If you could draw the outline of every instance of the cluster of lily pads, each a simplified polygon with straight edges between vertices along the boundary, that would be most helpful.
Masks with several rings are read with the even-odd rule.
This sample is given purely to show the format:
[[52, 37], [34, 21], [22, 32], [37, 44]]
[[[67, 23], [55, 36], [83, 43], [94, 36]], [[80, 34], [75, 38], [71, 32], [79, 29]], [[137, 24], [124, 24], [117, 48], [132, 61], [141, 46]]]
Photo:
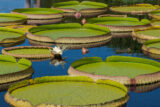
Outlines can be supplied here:
[[[68, 48], [97, 47], [107, 43], [113, 38], [126, 37], [130, 36], [134, 39], [143, 44], [142, 51], [143, 49], [144, 54], [148, 55], [153, 58], [160, 59], [160, 40], [159, 36], [160, 28], [160, 7], [156, 5], [146, 4], [138, 4], [130, 6], [108, 7], [108, 5], [103, 3], [85, 1], [81, 2], [75, 1], [71, 1], [56, 3], [50, 8], [25, 8], [12, 10], [12, 13], [4, 13], [0, 14], [0, 27], [0, 39], [0, 44], [13, 44], [24, 41], [28, 37], [29, 42], [34, 45], [42, 45], [40, 46], [27, 46], [11, 47], [2, 49], [2, 55], [0, 55], [0, 67], [2, 68], [0, 71], [0, 85], [6, 87], [5, 84], [17, 81], [31, 77], [33, 72], [31, 61], [28, 59], [42, 59], [53, 58], [55, 54], [51, 53], [52, 45], [63, 46], [64, 44]], [[160, 63], [152, 60], [134, 57], [110, 56], [104, 62], [101, 58], [95, 57], [84, 58], [73, 62], [68, 70], [68, 74], [72, 76], [44, 77], [26, 80], [13, 84], [8, 90], [5, 96], [5, 100], [12, 106], [25, 106], [29, 107], [38, 106], [71, 106], [75, 107], [86, 106], [119, 106], [125, 104], [129, 98], [127, 89], [124, 85], [130, 86], [145, 85], [143, 84], [155, 83], [159, 85], [160, 78]], [[69, 17], [82, 18], [82, 24], [76, 23], [67, 23], [55, 24], [63, 21], [63, 17]], [[141, 15], [148, 14], [154, 20], [142, 19], [140, 20], [133, 17], [127, 17], [128, 14], [137, 15]], [[122, 15], [105, 14], [109, 10], [116, 13], [124, 14]], [[129, 87], [127, 88], [134, 91]], [[91, 17], [97, 17], [95, 18], [89, 18]]]

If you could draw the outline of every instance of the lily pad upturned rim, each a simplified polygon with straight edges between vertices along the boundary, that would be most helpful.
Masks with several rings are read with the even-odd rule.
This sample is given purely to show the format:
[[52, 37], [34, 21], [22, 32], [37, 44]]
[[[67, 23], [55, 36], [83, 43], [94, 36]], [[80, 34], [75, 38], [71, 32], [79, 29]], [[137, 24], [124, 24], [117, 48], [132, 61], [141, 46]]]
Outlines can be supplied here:
[[6, 38], [1, 41], [0, 42], [0, 43], [4, 44], [2, 43], [14, 43], [19, 42], [25, 40], [25, 32], [24, 32], [20, 30], [8, 28], [4, 27], [0, 27], [0, 31], [3, 31], [17, 33], [23, 35], [21, 36], [14, 38], [16, 37], [12, 38], [12, 37], [10, 38]]
[[[57, 9], [50, 9], [50, 8], [18, 8], [18, 9], [14, 9], [14, 10], [12, 10], [12, 12], [16, 12], [16, 13], [23, 13], [23, 11], [27, 11], [28, 10], [28, 11], [32, 11], [33, 13], [24, 13], [24, 14], [35, 14], [36, 15], [36, 13], [34, 13], [34, 11], [33, 10], [48, 10], [54, 13], [48, 13], [48, 14], [44, 13], [43, 14], [39, 14], [39, 15], [60, 14], [60, 13], [63, 13], [63, 11]], [[38, 15], [38, 14], [37, 15]]]
[[[160, 26], [160, 20], [153, 19], [152, 21], [151, 19], [151, 24], [153, 27], [157, 27]], [[154, 24], [157, 22], [159, 22], [159, 24]]]
[[[53, 4], [52, 6], [56, 8], [59, 8], [59, 6], [64, 6], [69, 5], [67, 6], [72, 5], [80, 5], [78, 4], [88, 5], [99, 6], [102, 8], [87, 8], [90, 9], [96, 9], [107, 8], [108, 6], [109, 5], [99, 2], [85, 1], [80, 2], [78, 1], [69, 1], [65, 2], [61, 2]], [[70, 9], [76, 11], [75, 9], [69, 8], [60, 8], [63, 9]], [[88, 10], [86, 9], [80, 9], [83, 11], [84, 10]]]
[[26, 34], [30, 28], [35, 27], [37, 26], [35, 25], [27, 25], [21, 24], [19, 25], [12, 25], [4, 26], [7, 28], [20, 30], [25, 32]]
[[[49, 24], [61, 22], [63, 17], [63, 11], [55, 9], [45, 8], [21, 8], [13, 10], [12, 11], [11, 13], [13, 13], [27, 16], [27, 24], [35, 24], [33, 25], [37, 24], [35, 25], [40, 24]], [[20, 12], [25, 10], [32, 10], [32, 11], [25, 13], [27, 12]], [[49, 11], [47, 15], [47, 13], [46, 9], [47, 10]], [[36, 11], [34, 13], [33, 9], [34, 10]], [[38, 12], [36, 12], [37, 9]], [[38, 14], [35, 14], [36, 13]]]
[[[100, 17], [87, 19], [88, 24], [89, 23], [93, 23], [93, 24], [97, 22], [111, 21], [125, 21], [138, 22], [142, 22], [144, 24], [140, 25], [133, 26], [134, 27], [145, 25], [151, 24], [149, 23], [151, 22], [147, 19], [143, 19], [140, 21], [136, 18], [132, 17], [125, 17], [121, 16], [123, 17], [113, 16], [103, 16], [105, 17]], [[116, 26], [118, 27], [132, 27], [132, 24], [131, 26]], [[109, 25], [111, 26], [115, 26], [117, 25]], [[103, 25], [102, 23], [101, 25]]]
[[[134, 85], [147, 84], [152, 83], [158, 81], [160, 81], [159, 75], [160, 77], [160, 71], [154, 72], [156, 73], [144, 74], [138, 75], [133, 78], [131, 78], [127, 76], [113, 76], [101, 75], [93, 74], [77, 70], [76, 71], [76, 67], [78, 67], [82, 65], [87, 64], [99, 62], [100, 62], [104, 61], [100, 58], [98, 57], [91, 57], [89, 58], [83, 58], [72, 63], [68, 71], [69, 75], [78, 75], [87, 76], [93, 78], [94, 80], [101, 79], [109, 79], [120, 82], [121, 83], [127, 85]], [[160, 63], [152, 60], [142, 58], [134, 57], [118, 56], [109, 56], [111, 57], [107, 57], [105, 61], [108, 62], [134, 62], [138, 63], [147, 64], [157, 67], [159, 67], [160, 69]], [[88, 59], [88, 62], [87, 60]]]
[[[107, 6], [108, 8], [108, 5], [103, 3], [98, 2], [84, 1], [80, 2], [83, 4], [87, 4], [85, 5], [89, 8], [76, 9], [74, 8], [68, 8], [56, 7], [60, 5], [64, 5], [75, 6], [79, 4], [79, 2], [77, 1], [69, 1], [67, 2], [63, 2], [57, 3], [52, 6], [52, 8], [58, 9], [64, 11], [64, 17], [75, 17], [75, 13], [79, 12], [80, 14], [81, 12], [81, 16], [84, 17], [93, 17], [104, 13], [108, 10]], [[93, 7], [91, 6], [96, 6], [95, 8], [91, 8]], [[96, 7], [99, 6], [100, 6], [100, 8]], [[92, 7], [88, 7], [89, 5]]]
[[0, 57], [0, 61], [8, 62], [13, 63], [18, 63], [18, 64], [26, 66], [26, 69], [19, 71], [17, 71], [13, 72], [0, 75], [0, 81], [1, 79], [0, 84], [2, 84], [12, 82], [23, 79], [27, 78], [31, 76], [33, 72], [32, 65], [31, 61], [27, 60], [28, 59], [23, 59], [23, 58], [18, 60], [17, 62], [16, 59], [12, 56], [6, 55], [2, 55], [1, 53]]
[[90, 43], [86, 44], [88, 43], [84, 44], [63, 44], [59, 43], [61, 44], [57, 43], [56, 44], [52, 43], [49, 43], [37, 41], [29, 39], [28, 38], [29, 43], [33, 46], [43, 46], [52, 47], [54, 45], [62, 47], [65, 47], [67, 49], [78, 49], [87, 48], [91, 48], [105, 46], [108, 41], [109, 41], [111, 40], [107, 40], [94, 43]]
[[140, 43], [144, 43], [145, 41], [155, 39], [159, 39], [160, 37], [154, 37], [149, 35], [141, 34], [136, 33], [139, 31], [143, 31], [153, 29], [160, 29], [160, 26], [153, 26], [151, 27], [150, 27], [142, 29], [134, 29], [132, 32], [132, 37], [136, 38]]
[[[115, 99], [115, 104], [114, 103], [113, 101], [109, 102], [108, 102], [101, 104], [100, 105], [106, 105], [104, 104], [110, 105], [114, 105], [114, 107], [116, 103], [117, 107], [118, 106], [123, 104], [127, 102], [129, 98], [128, 93], [128, 92], [127, 88], [123, 85], [117, 82], [110, 80], [99, 80], [95, 82], [90, 78], [83, 76], [72, 76], [74, 77], [66, 76], [48, 76], [44, 77], [41, 77], [33, 79], [22, 81], [11, 86], [10, 87], [5, 95], [5, 100], [11, 105], [15, 106], [24, 105], [24, 104], [28, 106], [28, 107], [32, 107], [33, 105], [32, 106], [31, 102], [21, 99], [17, 99], [17, 98], [11, 95], [11, 93], [15, 90], [20, 88], [23, 87], [36, 84], [40, 84], [52, 82], [66, 82], [64, 81], [73, 82], [81, 82], [94, 83], [108, 85], [119, 88], [121, 90], [125, 92], [127, 94], [121, 99]], [[41, 103], [43, 104], [39, 104], [35, 106], [46, 106], [50, 105], [51, 106], [55, 106], [55, 104], [51, 104]], [[70, 106], [69, 107], [75, 106], [71, 105], [67, 105], [69, 106], [66, 106], [66, 107]], [[100, 104], [90, 104], [93, 105], [98, 105]], [[90, 106], [88, 105], [83, 105], [86, 106]], [[76, 106], [80, 106], [82, 105], [78, 105]], [[58, 106], [57, 103], [56, 106]]]
[[99, 20], [103, 22], [103, 21], [108, 20], [112, 20], [110, 21], [114, 20], [118, 20], [122, 21], [120, 20], [124, 21], [122, 20], [126, 21], [126, 19], [129, 21], [134, 21], [132, 22], [136, 21], [134, 22], [140, 21], [136, 18], [123, 16], [111, 15], [109, 14], [108, 16], [106, 13], [106, 15], [96, 18], [91, 18], [87, 20], [87, 23], [90, 23], [102, 26], [110, 29], [112, 33], [112, 36], [115, 37], [126, 37], [131, 36], [131, 33], [133, 30], [138, 28], [141, 29], [147, 28], [151, 26], [150, 21], [146, 19], [142, 19], [141, 22], [145, 23], [141, 25], [136, 25], [130, 26], [132, 25], [128, 26], [124, 25], [118, 25], [120, 26], [115, 25], [96, 23], [96, 21], [98, 22]]
[[158, 19], [160, 19], [160, 15], [155, 14], [158, 13], [160, 13], [160, 10], [156, 10], [151, 12], [148, 14], [148, 15], [153, 18], [156, 19], [160, 20]]
[[9, 55], [17, 58], [21, 58], [34, 59], [40, 59], [44, 58], [42, 59], [47, 58], [51, 58], [54, 56], [50, 53], [51, 54], [38, 54], [40, 55], [36, 54], [27, 54], [29, 55], [23, 54], [19, 54], [7, 52], [11, 50], [24, 49], [52, 49], [52, 47], [40, 46], [17, 46], [19, 47], [15, 47], [3, 48], [2, 50], [2, 54]]
[[[28, 34], [27, 37], [28, 38], [32, 40], [40, 41], [44, 42], [57, 43], [79, 43], [79, 44], [83, 43], [87, 43], [96, 42], [103, 41], [111, 39], [111, 34], [109, 29], [104, 27], [92, 24], [86, 24], [82, 26], [81, 24], [77, 23], [66, 23], [64, 24], [58, 24], [44, 25], [36, 27], [30, 29]], [[104, 35], [91, 36], [85, 37], [62, 37], [64, 36], [55, 39], [54, 41], [52, 38], [45, 36], [41, 36], [33, 34], [40, 31], [42, 31], [52, 29], [72, 29], [70, 28], [76, 29], [80, 28], [84, 28], [91, 29], [99, 31], [104, 32]]]
[[31, 61], [28, 60], [23, 58], [18, 60], [18, 62], [15, 60], [17, 59], [12, 56], [6, 55], [2, 55], [1, 53], [0, 57], [0, 61], [10, 62], [14, 63], [18, 63], [26, 66], [31, 67], [32, 65]]
[[27, 17], [23, 15], [21, 15], [10, 13], [0, 13], [0, 17], [16, 17], [21, 19], [14, 21], [10, 21], [0, 22], [0, 26], [4, 26], [16, 24], [22, 24], [26, 22], [27, 21]]
[[155, 59], [160, 59], [160, 48], [152, 47], [148, 47], [146, 46], [154, 43], [160, 43], [160, 39], [152, 39], [154, 40], [149, 40], [145, 42], [144, 43], [142, 47], [142, 50], [144, 54], [149, 56]]
[[159, 88], [160, 88], [160, 82], [157, 82], [153, 83], [144, 85], [134, 86], [129, 86], [127, 87], [129, 92], [141, 93], [150, 92]]
[[[22, 19], [19, 21], [23, 20], [27, 20], [27, 17], [23, 15], [16, 14], [10, 13], [0, 13], [0, 17], [14, 17]], [[9, 22], [10, 22], [10, 21], [9, 20]], [[13, 20], [13, 22], [14, 22], [14, 21]]]
[[[146, 14], [151, 12], [159, 8], [159, 6], [158, 5], [146, 4], [137, 4], [133, 5], [128, 5], [120, 6], [116, 6], [110, 7], [110, 10], [113, 12], [121, 13], [126, 14], [131, 14], [135, 15], [140, 14]], [[130, 6], [145, 6], [146, 8], [146, 6], [150, 7], [148, 6], [152, 7], [151, 6], [156, 8], [148, 11], [143, 10], [145, 11], [130, 11], [130, 12], [118, 10], [114, 10], [113, 8], [120, 7], [129, 7]]]

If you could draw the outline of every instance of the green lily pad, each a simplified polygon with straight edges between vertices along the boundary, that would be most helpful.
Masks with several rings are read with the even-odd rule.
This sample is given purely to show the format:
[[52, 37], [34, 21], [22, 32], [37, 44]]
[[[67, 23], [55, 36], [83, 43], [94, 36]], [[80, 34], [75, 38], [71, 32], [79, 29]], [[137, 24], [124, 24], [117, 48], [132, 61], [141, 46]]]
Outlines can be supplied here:
[[22, 8], [18, 9], [11, 10], [13, 11], [11, 12], [15, 12], [27, 14], [43, 14], [41, 15], [46, 14], [54, 14], [63, 13], [63, 11], [55, 9], [45, 8]]
[[90, 9], [103, 8], [107, 8], [108, 6], [106, 4], [102, 3], [87, 1], [81, 1], [83, 2], [75, 1], [68, 1], [66, 2], [62, 2], [53, 4], [53, 6], [57, 8], [68, 9], [73, 9], [77, 11], [79, 11], [85, 9]]
[[[64, 24], [60, 24], [44, 25], [36, 27], [30, 29], [29, 32], [32, 33], [32, 36], [28, 35], [28, 38], [32, 39], [36, 39], [31, 37], [33, 37], [34, 34], [37, 38], [36, 40], [41, 40], [38, 37], [48, 37], [53, 40], [55, 40], [60, 39], [64, 37], [70, 38], [72, 38], [67, 40], [67, 41], [71, 41], [72, 43], [71, 39], [76, 37], [78, 42], [78, 38], [80, 40], [78, 37], [82, 37], [80, 38], [99, 36], [106, 35], [110, 33], [110, 30], [107, 28], [96, 25], [90, 24], [86, 24], [83, 26], [79, 25], [81, 24], [75, 23], [68, 23]], [[41, 41], [45, 40], [44, 39], [42, 40]]]
[[1, 70], [0, 71], [0, 75], [2, 75], [14, 73], [22, 71], [28, 69], [30, 66], [31, 68], [31, 62], [30, 61], [25, 59], [20, 59], [17, 63], [16, 60], [14, 57], [5, 55], [0, 55], [0, 66]]
[[146, 46], [149, 48], [151, 47], [160, 49], [160, 42], [156, 43], [153, 43]]
[[142, 47], [143, 53], [148, 56], [154, 59], [160, 59], [160, 39], [154, 39], [146, 41], [145, 41]]
[[11, 43], [21, 41], [25, 39], [25, 32], [19, 30], [7, 28], [1, 27], [0, 30], [0, 43]]
[[0, 13], [0, 26], [5, 26], [15, 24], [13, 25], [18, 24], [22, 24], [26, 22], [27, 21], [27, 17], [22, 15], [15, 14], [9, 13]]
[[2, 49], [2, 53], [6, 55], [10, 55], [15, 57], [18, 58], [27, 58], [32, 59], [39, 58], [37, 59], [44, 58], [50, 58], [54, 56], [52, 55], [50, 49], [52, 49], [52, 47], [37, 46], [20, 46], [18, 47], [14, 47], [6, 48]]
[[72, 67], [79, 71], [84, 72], [91, 74], [99, 75], [112, 76], [125, 76], [131, 78], [135, 78], [137, 76], [145, 74], [150, 74], [155, 73], [160, 71], [160, 64], [158, 62], [146, 59], [139, 58], [133, 57], [114, 56], [113, 56], [107, 58], [106, 61], [95, 61], [94, 58], [87, 58], [81, 59], [72, 63]]
[[113, 11], [126, 13], [125, 12], [127, 13], [138, 12], [149, 12], [155, 10], [159, 8], [159, 6], [154, 6], [151, 4], [137, 4], [135, 5], [125, 6], [121, 6], [113, 7], [109, 8]]
[[152, 39], [154, 40], [149, 40], [145, 42], [144, 41], [144, 45], [148, 48], [153, 48], [160, 49], [160, 39]]
[[[91, 105], [99, 105], [97, 104], [103, 105], [107, 104], [107, 103], [125, 98], [127, 95], [127, 89], [123, 85], [113, 81], [109, 80], [100, 80], [96, 82], [93, 82], [93, 80], [89, 78], [85, 77], [75, 77], [60, 76], [56, 77], [44, 77], [33, 79], [30, 85], [30, 83], [26, 81], [13, 85], [9, 90], [10, 95], [17, 100], [12, 99], [13, 102], [16, 101], [21, 100], [26, 101], [30, 103], [35, 106], [41, 104], [59, 105], [68, 106], [72, 106], [76, 105], [80, 106]], [[12, 103], [12, 104], [16, 104], [17, 103]]]
[[156, 10], [154, 11], [153, 11], [149, 14], [153, 15], [160, 16], [160, 10]]
[[160, 26], [160, 21], [158, 20], [154, 20], [150, 23], [154, 26]]
[[22, 15], [15, 14], [9, 13], [1, 13], [0, 16], [0, 23], [3, 22], [3, 23], [6, 22], [10, 22], [23, 21], [23, 22], [26, 21], [27, 17]]
[[146, 19], [142, 19], [140, 22], [137, 18], [127, 17], [115, 17], [109, 16], [107, 17], [101, 17], [95, 18], [91, 18], [87, 20], [87, 23], [98, 24], [104, 25], [119, 26], [134, 26], [145, 25], [150, 24], [150, 21]]
[[51, 54], [50, 50], [49, 49], [45, 49], [41, 48], [43, 49], [37, 49], [39, 48], [36, 49], [32, 48], [34, 49], [30, 48], [32, 49], [27, 49], [23, 48], [25, 49], [19, 49], [11, 50], [7, 51], [10, 53], [17, 54], [29, 55], [32, 54], [32, 55], [37, 54]]
[[156, 37], [160, 37], [160, 28], [149, 28], [151, 29], [139, 30], [141, 31], [136, 31], [136, 34], [140, 34], [150, 36]]

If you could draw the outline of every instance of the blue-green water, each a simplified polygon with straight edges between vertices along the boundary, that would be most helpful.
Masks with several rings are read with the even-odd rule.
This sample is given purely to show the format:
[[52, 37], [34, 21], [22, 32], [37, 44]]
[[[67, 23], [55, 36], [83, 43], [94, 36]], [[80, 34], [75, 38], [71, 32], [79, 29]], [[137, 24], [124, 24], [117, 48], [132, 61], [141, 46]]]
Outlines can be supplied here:
[[[100, 57], [104, 59], [109, 56], [115, 55], [130, 56], [147, 58], [149, 57], [144, 56], [139, 49], [141, 45], [136, 43], [129, 39], [116, 39], [118, 40], [113, 40], [111, 43], [107, 44], [104, 46], [93, 48], [89, 48], [89, 53], [85, 55], [82, 55], [81, 50], [82, 49], [69, 50], [65, 51], [63, 55], [66, 59], [66, 63], [67, 62], [64, 67], [60, 65], [59, 66], [55, 66], [50, 64], [50, 60], [38, 62], [33, 62], [33, 65], [34, 73], [32, 77], [32, 78], [46, 76], [66, 75], [67, 75], [67, 71], [71, 63], [75, 61], [76, 60], [80, 59], [83, 57], [89, 57], [96, 56]], [[160, 101], [159, 103], [160, 95], [160, 85], [157, 85], [157, 88], [152, 90], [148, 92], [139, 93], [131, 92], [129, 93], [130, 97], [129, 101], [127, 102], [126, 107], [160, 107]], [[0, 0], [0, 13], [6, 12], [4, 13], [9, 13], [12, 9], [19, 8], [29, 7], [29, 5], [27, 5], [25, 0]], [[49, 7], [53, 2], [57, 2], [60, 0], [41, 0], [41, 7]], [[111, 6], [112, 5], [119, 5], [119, 2], [121, 5], [123, 0], [92, 0], [94, 1], [109, 2]], [[8, 107], [9, 105], [4, 101], [4, 97], [5, 91], [4, 92], [0, 92], [0, 107]], [[131, 48], [133, 53], [128, 53], [116, 54], [116, 49], [120, 49], [121, 48], [125, 48], [123, 49], [130, 48]], [[149, 2], [155, 4], [160, 2], [159, 0], [137, 0], [138, 1], [141, 2]], [[136, 0], [125, 0], [125, 3], [128, 4], [132, 4], [136, 2], [136, 1]], [[17, 46], [26, 46], [30, 45], [27, 39], [26, 40], [26, 41], [20, 45]], [[35, 1], [31, 1], [31, 3], [30, 7], [36, 7], [36, 3]], [[155, 87], [155, 85], [154, 85], [149, 88], [151, 88]], [[4, 47], [0, 47], [0, 51], [2, 48]], [[62, 1], [66, 1], [68, 0], [64, 0]]]

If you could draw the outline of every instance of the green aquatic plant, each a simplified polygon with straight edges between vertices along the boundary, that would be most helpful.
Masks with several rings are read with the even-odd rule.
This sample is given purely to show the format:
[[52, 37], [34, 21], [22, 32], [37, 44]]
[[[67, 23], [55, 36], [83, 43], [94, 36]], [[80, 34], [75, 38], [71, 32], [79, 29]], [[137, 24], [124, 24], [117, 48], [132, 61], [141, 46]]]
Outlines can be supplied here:
[[148, 40], [157, 39], [159, 39], [160, 37], [159, 32], [160, 34], [160, 27], [158, 26], [151, 26], [153, 27], [149, 27], [144, 29], [136, 29], [132, 32], [132, 36], [133, 38], [138, 40], [138, 42], [143, 43]]
[[160, 63], [152, 60], [142, 58], [134, 57], [118, 56], [111, 56], [105, 59], [107, 60], [105, 61], [110, 62], [120, 62], [118, 61], [123, 62], [130, 62], [139, 63], [146, 64], [158, 67], [160, 68]]
[[160, 26], [160, 20], [154, 20], [150, 23], [154, 26]]
[[17, 23], [15, 22], [21, 22], [22, 25], [25, 21], [26, 21], [27, 17], [23, 15], [14, 14], [8, 13], [0, 13], [0, 25], [3, 23], [8, 23], [6, 22], [10, 23], [8, 22], [13, 23], [11, 22], [15, 23], [13, 22]]
[[78, 11], [82, 10], [83, 9], [98, 8], [106, 8], [109, 6], [107, 4], [95, 2], [88, 1], [84, 1], [80, 3], [79, 1], [69, 1], [65, 2], [62, 2], [53, 4], [54, 7], [59, 8], [74, 9]]
[[[117, 106], [123, 104], [128, 100], [127, 89], [126, 87], [121, 84], [114, 81], [108, 80], [99, 80], [95, 82], [90, 78], [81, 76], [75, 77], [61, 76], [51, 77], [53, 76], [48, 76], [46, 77], [42, 77], [28, 80], [20, 82], [11, 86], [5, 96], [6, 101], [9, 103], [14, 106], [18, 106], [19, 104], [23, 105], [24, 104], [36, 106], [37, 105], [41, 105], [45, 106], [49, 104], [54, 106], [54, 105], [75, 106], [98, 105], [106, 105], [110, 106], [116, 104]], [[64, 91], [63, 87], [67, 87]], [[17, 103], [15, 102], [20, 102], [18, 101], [22, 101], [21, 103]], [[117, 103], [112, 103], [110, 102], [114, 101]], [[75, 91], [73, 93], [73, 90], [77, 90]], [[35, 90], [39, 89], [38, 90], [38, 91]]]
[[160, 39], [152, 39], [154, 40], [149, 40], [145, 42], [144, 41], [144, 45], [146, 45], [154, 43], [160, 42]]
[[[66, 24], [61, 24], [45, 25], [32, 28], [29, 30], [30, 34], [26, 36], [31, 39], [33, 39], [39, 41], [49, 42], [64, 43], [83, 43], [96, 42], [101, 41], [109, 40], [111, 36], [110, 34], [110, 30], [107, 28], [100, 26], [91, 24], [87, 24], [83, 25], [83, 26], [78, 23], [64, 23]], [[100, 38], [95, 39], [93, 38], [98, 37]], [[33, 38], [34, 37], [36, 38]], [[43, 38], [45, 39], [42, 39]]]
[[93, 18], [87, 19], [87, 23], [99, 24], [106, 25], [121, 26], [132, 26], [145, 25], [150, 24], [150, 21], [147, 19], [142, 19], [140, 22], [137, 18], [127, 17], [113, 17], [109, 16], [107, 17], [103, 17]]
[[[152, 39], [154, 40], [149, 40], [145, 42], [144, 41], [144, 45], [148, 48], [154, 48], [158, 50], [160, 47], [160, 39]], [[149, 49], [148, 51], [150, 51]], [[155, 52], [155, 54], [156, 54], [156, 53]]]
[[43, 49], [40, 49], [36, 48], [38, 49], [34, 48], [27, 49], [23, 48], [25, 49], [19, 49], [11, 50], [7, 51], [10, 53], [17, 54], [24, 54], [22, 55], [33, 54], [31, 55], [36, 54], [51, 54], [50, 50], [46, 48], [45, 49], [41, 48]]
[[[139, 75], [149, 73], [147, 74], [156, 72], [160, 69], [158, 65], [158, 64], [160, 65], [157, 61], [157, 63], [153, 61], [149, 61], [144, 59], [131, 58], [127, 57], [108, 57], [110, 58], [106, 59], [106, 62], [92, 63], [88, 64], [84, 64], [78, 67], [76, 67], [77, 70], [89, 73], [91, 73], [99, 75], [117, 76], [127, 76], [131, 78], [135, 78], [134, 77]], [[151, 64], [152, 66], [152, 64], [157, 67], [150, 66]], [[119, 71], [120, 69], [122, 70], [123, 68], [123, 72]], [[129, 67], [125, 69], [125, 66]], [[133, 63], [128, 63], [130, 62], [132, 62]], [[143, 62], [144, 60], [145, 62], [145, 63]], [[114, 67], [115, 65], [116, 67], [116, 68]], [[150, 65], [145, 65], [148, 64]], [[127, 63], [125, 63], [126, 61]], [[127, 59], [124, 59], [125, 58]], [[106, 72], [107, 71], [109, 72]]]
[[12, 13], [14, 13], [27, 16], [27, 24], [37, 25], [42, 24], [49, 24], [61, 22], [63, 17], [63, 12], [62, 10], [47, 8], [18, 8], [20, 9], [16, 9], [12, 10]]
[[158, 5], [146, 4], [134, 4], [136, 5], [122, 6], [111, 7], [110, 10], [114, 12], [130, 14], [145, 14], [155, 10], [159, 8], [159, 6]]
[[0, 71], [0, 75], [8, 74], [12, 73], [16, 73], [17, 72], [22, 71], [29, 68], [30, 66], [31, 68], [31, 62], [30, 61], [25, 59], [21, 59], [17, 62], [15, 58], [11, 56], [5, 55], [0, 55], [0, 67], [4, 69], [1, 69]]
[[17, 42], [22, 41], [25, 39], [25, 32], [19, 30], [13, 29], [2, 27], [0, 29], [0, 43], [13, 43]]
[[148, 56], [155, 59], [160, 59], [160, 39], [155, 39], [151, 40], [145, 41], [142, 47], [143, 53]]
[[55, 9], [45, 8], [21, 8], [19, 9], [15, 9], [11, 11], [14, 12], [15, 12], [27, 14], [54, 14], [63, 13], [63, 11]]
[[159, 17], [160, 13], [160, 10], [156, 10], [149, 13], [152, 15], [158, 15]]
[[[160, 63], [155, 61], [142, 58], [133, 57], [117, 56], [109, 56], [111, 57], [107, 57], [105, 61], [103, 61], [99, 58], [94, 57], [88, 58], [83, 58], [72, 63], [70, 68], [69, 68], [68, 72], [71, 76], [72, 74], [76, 75], [80, 75], [87, 76], [91, 77], [96, 80], [99, 79], [109, 79], [117, 81], [127, 85], [146, 84], [156, 81], [159, 81], [158, 74], [159, 76], [160, 64]], [[145, 80], [146, 77], [151, 79]], [[150, 78], [153, 78], [154, 75], [154, 80]]]
[[7, 48], [2, 49], [2, 54], [13, 56], [17, 58], [21, 58], [36, 59], [40, 59], [44, 58], [45, 59], [51, 58], [55, 55], [52, 55], [51, 51], [52, 47], [38, 46], [21, 46], [17, 47], [13, 47]]
[[151, 36], [159, 37], [160, 35], [159, 36], [160, 32], [160, 29], [156, 29], [152, 28], [154, 29], [149, 29], [138, 31], [135, 33], [140, 34]]

